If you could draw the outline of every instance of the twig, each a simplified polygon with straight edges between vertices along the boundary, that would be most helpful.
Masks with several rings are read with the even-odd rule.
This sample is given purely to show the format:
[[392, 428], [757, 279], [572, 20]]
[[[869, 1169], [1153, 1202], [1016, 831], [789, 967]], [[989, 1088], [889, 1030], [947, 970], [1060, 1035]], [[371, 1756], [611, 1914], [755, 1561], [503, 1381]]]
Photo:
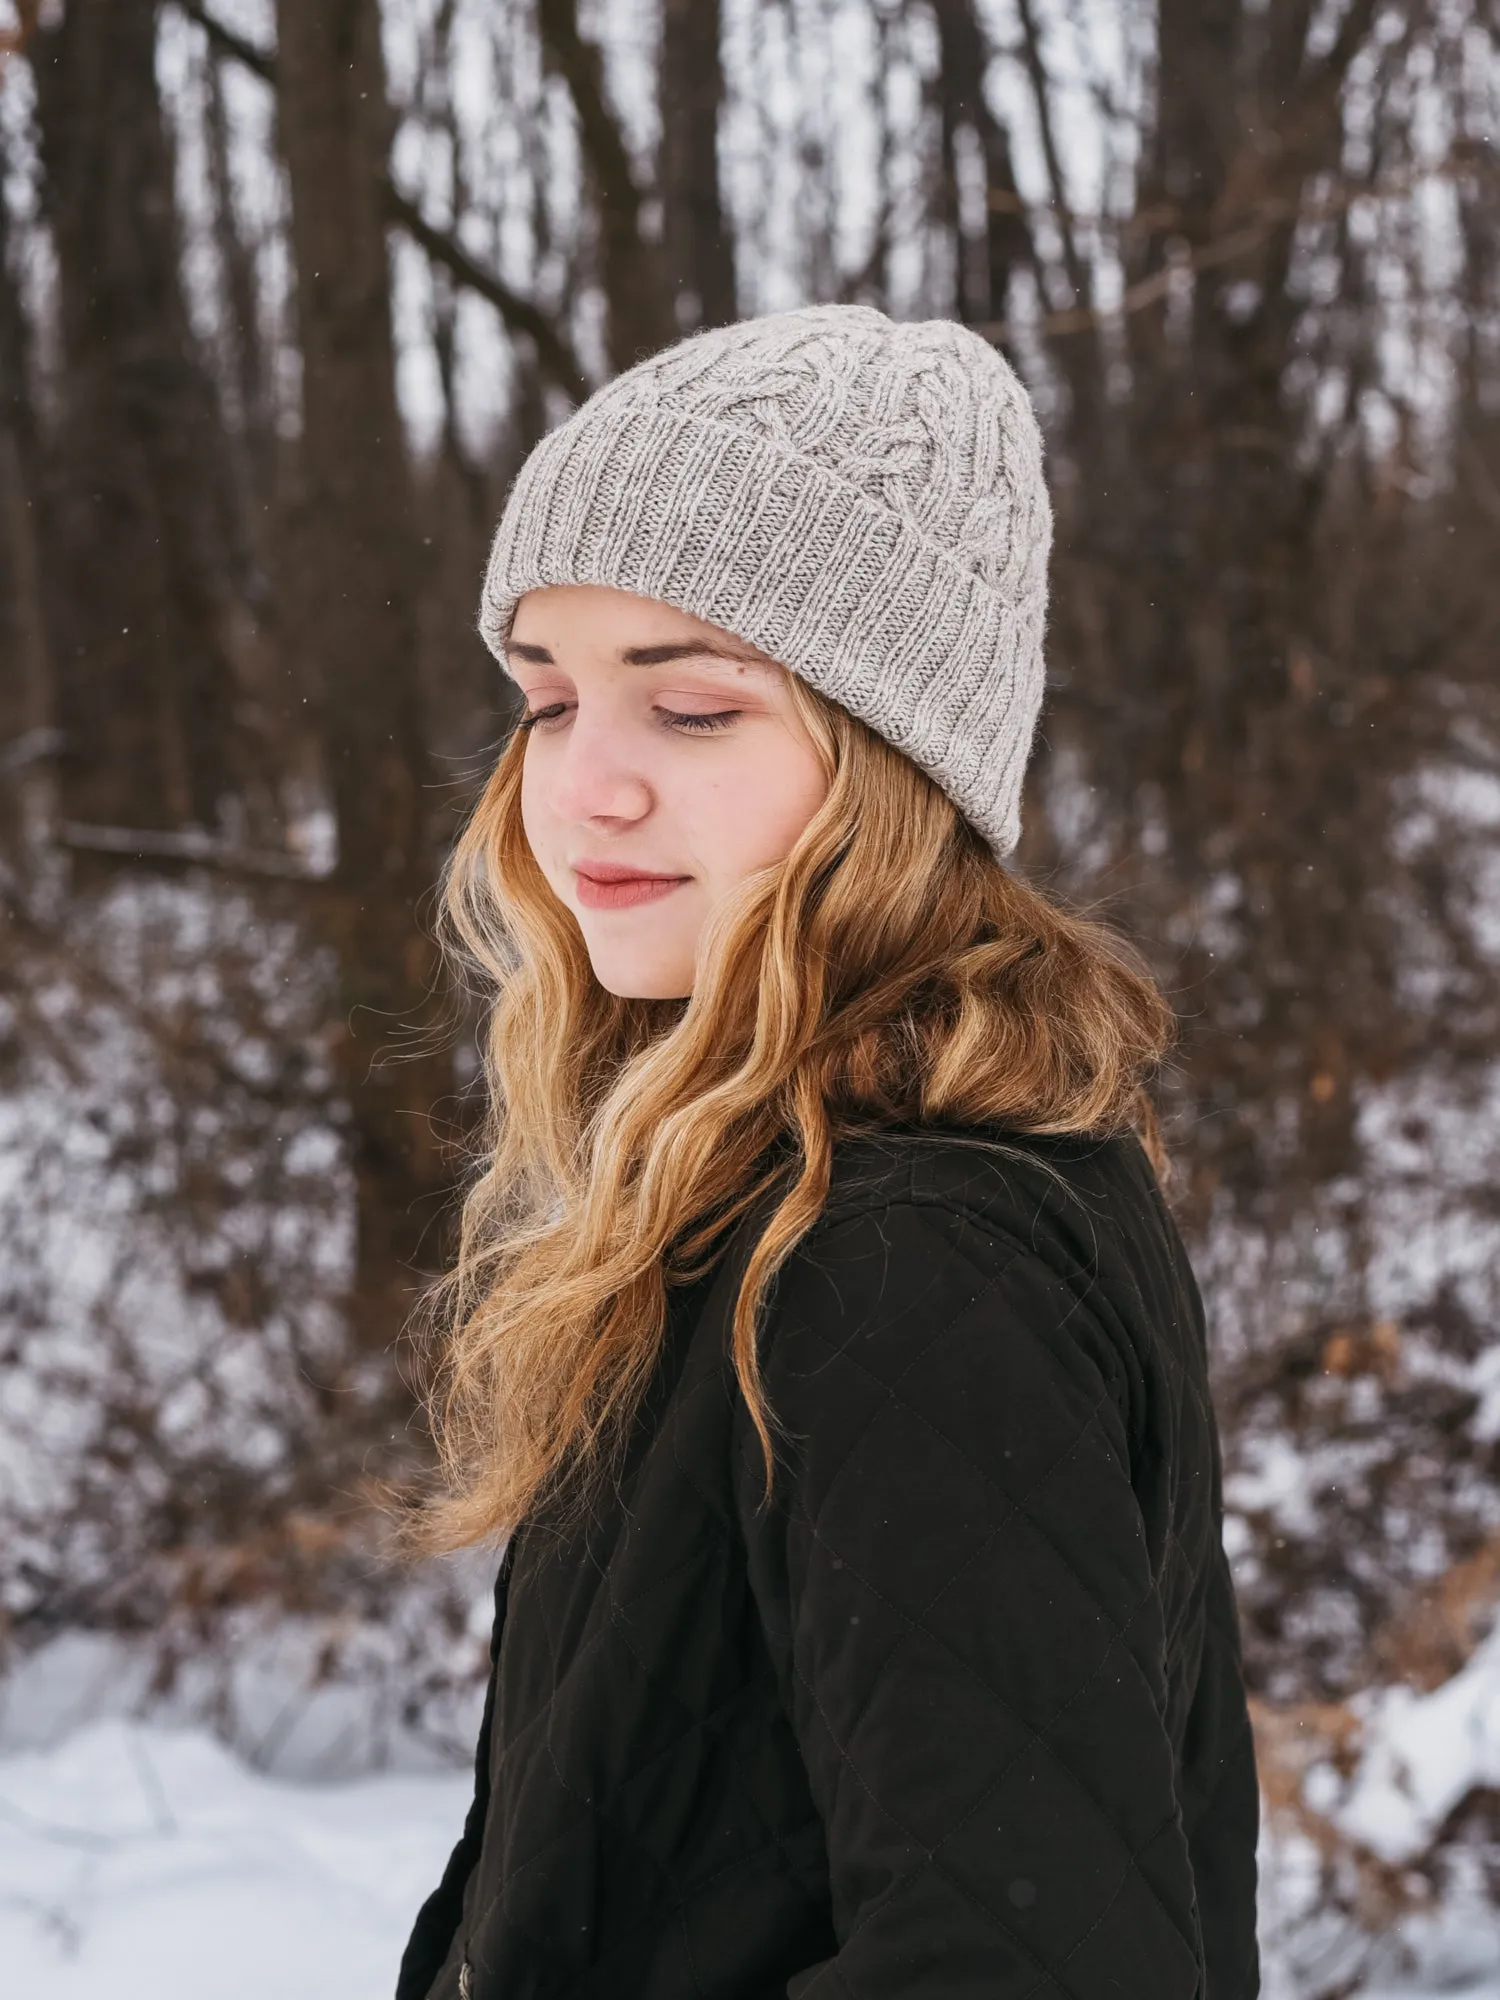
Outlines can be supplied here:
[[263, 50], [209, 13], [198, 0], [177, 0], [180, 11], [205, 32], [210, 44], [274, 87], [275, 83], [275, 57], [271, 52]]
[[65, 740], [62, 730], [49, 726], [38, 726], [27, 730], [0, 748], [0, 773], [10, 774], [27, 768], [59, 753], [64, 746]]
[[[1053, 208], [1057, 216], [1068, 279], [1080, 311], [1088, 292], [1087, 276], [1077, 246], [1074, 217], [1069, 205], [1051, 111], [1050, 84], [1042, 54], [1031, 0], [1017, 0], [1025, 65], [1032, 88]], [[1090, 313], [1082, 324], [1093, 325], [1095, 317]]]
[[492, 304], [512, 331], [527, 336], [534, 345], [539, 365], [576, 402], [584, 401], [591, 387], [573, 347], [554, 322], [533, 303], [523, 298], [471, 256], [455, 238], [426, 221], [415, 203], [387, 180], [386, 196], [389, 215], [433, 261], [442, 265], [459, 282]]
[[[1495, 163], [1487, 152], [1463, 150], [1441, 164], [1424, 165], [1380, 183], [1362, 180], [1344, 182], [1322, 200], [1306, 204], [1290, 197], [1271, 197], [1257, 205], [1255, 220], [1197, 246], [1179, 266], [1159, 268], [1125, 289], [1118, 304], [1109, 308], [1082, 305], [1043, 314], [1038, 327], [1043, 334], [1066, 335], [1143, 310], [1165, 296], [1175, 270], [1195, 275], [1230, 262], [1258, 247], [1281, 224], [1291, 219], [1301, 224], [1329, 221], [1345, 213], [1357, 200], [1388, 201], [1411, 193], [1420, 182], [1455, 178], [1493, 170]], [[1175, 219], [1175, 211], [1165, 209], [1125, 220], [1122, 234], [1137, 235], [1149, 223], [1154, 228], [1169, 228]], [[1020, 329], [1010, 320], [975, 323], [974, 330], [992, 341], [1012, 340]]]
[[[1166, 295], [1177, 269], [1185, 269], [1194, 275], [1234, 260], [1260, 244], [1275, 226], [1275, 216], [1207, 243], [1180, 266], [1163, 266], [1126, 289], [1117, 306], [1106, 310], [1089, 304], [1045, 314], [1040, 321], [1040, 330], [1045, 334], [1068, 335], [1145, 309]], [[1018, 329], [1011, 320], [977, 323], [973, 330], [994, 342], [1014, 338]]]
[[[119, 1013], [173, 1063], [198, 1064], [215, 1082], [257, 1101], [279, 1106], [287, 1101], [276, 1085], [263, 1082], [237, 1069], [224, 1050], [197, 1033], [173, 1035], [151, 1010], [59, 927], [38, 917], [14, 884], [0, 874], [0, 911], [6, 924], [26, 943], [32, 956], [45, 951], [66, 970], [90, 999]], [[53, 1037], [49, 1022], [41, 1015], [31, 1025], [56, 1043], [50, 1052], [75, 1083], [84, 1080], [74, 1047], [63, 1037]], [[304, 1101], [319, 1109], [326, 1100], [310, 1093]]]
[[229, 872], [313, 882], [326, 880], [326, 871], [318, 870], [288, 853], [241, 848], [197, 828], [175, 830], [141, 829], [63, 821], [57, 829], [58, 843], [68, 848], [144, 858], [148, 856], [209, 865]]
[[[519, 294], [470, 254], [454, 236], [427, 221], [416, 204], [387, 177], [383, 186], [388, 215], [431, 259], [443, 266], [460, 283], [494, 306], [509, 330], [532, 341], [540, 367], [576, 403], [589, 394], [589, 381], [567, 336], [543, 310]], [[276, 84], [276, 58], [218, 20], [197, 0], [176, 0], [183, 14], [204, 32], [211, 45], [274, 88]]]
[[105, 1853], [116, 1851], [121, 1844], [119, 1837], [100, 1833], [93, 1829], [68, 1825], [43, 1818], [0, 1794], [0, 1817], [26, 1832], [36, 1834], [55, 1844], [80, 1848], [90, 1852]]
[[132, 1729], [127, 1737], [133, 1762], [143, 1790], [152, 1809], [155, 1821], [154, 1831], [162, 1835], [173, 1835], [180, 1831], [179, 1821], [173, 1810], [160, 1774], [139, 1732]]

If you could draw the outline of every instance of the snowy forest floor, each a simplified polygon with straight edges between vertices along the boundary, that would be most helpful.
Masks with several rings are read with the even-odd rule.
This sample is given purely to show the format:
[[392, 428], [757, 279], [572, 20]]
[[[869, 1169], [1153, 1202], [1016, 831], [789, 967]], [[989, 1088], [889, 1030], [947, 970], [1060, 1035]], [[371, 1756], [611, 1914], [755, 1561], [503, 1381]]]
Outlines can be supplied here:
[[[470, 1777], [413, 1744], [395, 1744], [390, 1769], [312, 1782], [316, 1748], [258, 1770], [205, 1729], [121, 1713], [130, 1675], [106, 1651], [70, 1642], [31, 1664], [0, 1710], [0, 1956], [10, 1991], [34, 2000], [66, 2000], [107, 1987], [114, 2000], [385, 2000], [414, 1912], [437, 1879], [466, 1812]], [[1473, 1784], [1500, 1785], [1500, 1639], [1432, 1695], [1390, 1690], [1369, 1704], [1358, 1768], [1328, 1812], [1340, 1831], [1395, 1865], [1426, 1841], [1432, 1824]], [[1500, 1916], [1480, 1880], [1453, 1884], [1439, 1911], [1388, 1940], [1391, 1973], [1403, 1962], [1421, 1967], [1420, 1982], [1379, 1976], [1336, 1988], [1353, 2000], [1500, 2000]], [[1346, 1943], [1333, 1926], [1319, 1952], [1317, 1914], [1305, 1906], [1317, 1858], [1298, 1836], [1275, 1831], [1262, 1841], [1264, 2000], [1292, 2000], [1326, 1985]]]
[[387, 1773], [335, 1784], [310, 1784], [259, 1775], [202, 1730], [174, 1730], [113, 1719], [82, 1727], [52, 1748], [0, 1759], [0, 1957], [10, 1992], [34, 2000], [66, 2000], [104, 1990], [121, 2000], [383, 2000], [393, 1991], [399, 1958], [416, 1908], [437, 1880], [463, 1819], [469, 1786], [462, 1773]]

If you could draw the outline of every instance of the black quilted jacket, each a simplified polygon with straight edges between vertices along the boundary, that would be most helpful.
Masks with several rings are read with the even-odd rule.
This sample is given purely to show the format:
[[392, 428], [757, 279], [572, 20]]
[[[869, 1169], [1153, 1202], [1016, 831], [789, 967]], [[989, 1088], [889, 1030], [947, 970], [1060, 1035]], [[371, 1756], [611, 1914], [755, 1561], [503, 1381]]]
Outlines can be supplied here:
[[1134, 1141], [1017, 1141], [1006, 1158], [942, 1138], [895, 1135], [843, 1149], [828, 1210], [779, 1277], [766, 1318], [763, 1378], [784, 1434], [771, 1506], [763, 1509], [761, 1457], [726, 1360], [727, 1319], [744, 1259], [744, 1237], [714, 1275], [675, 1294], [664, 1358], [612, 1499], [571, 1535], [533, 1521], [511, 1541], [497, 1591], [496, 1652], [470, 1817], [442, 1884], [421, 1911], [401, 1969], [401, 2000], [1105, 2000], [1245, 2000], [1259, 1991], [1253, 1902], [1258, 1801], [1231, 1586], [1221, 1548], [1218, 1459], [1197, 1290], [1143, 1154]]

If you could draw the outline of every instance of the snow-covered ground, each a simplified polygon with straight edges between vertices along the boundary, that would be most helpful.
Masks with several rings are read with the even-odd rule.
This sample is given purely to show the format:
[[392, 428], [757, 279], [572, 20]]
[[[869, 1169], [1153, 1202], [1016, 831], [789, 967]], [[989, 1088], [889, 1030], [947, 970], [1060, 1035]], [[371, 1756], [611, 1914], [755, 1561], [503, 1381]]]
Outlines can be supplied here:
[[50, 1749], [0, 1758], [0, 1985], [19, 2000], [70, 2000], [107, 1992], [112, 2000], [388, 2000], [412, 1916], [438, 1877], [464, 1818], [470, 1784], [462, 1774], [383, 1774], [337, 1784], [304, 1784], [257, 1775], [202, 1730], [173, 1730], [114, 1718], [84, 1726]]
[[[1341, 1964], [1364, 1964], [1368, 1974], [1357, 2000], [1500, 1999], [1500, 1915], [1494, 1891], [1493, 1857], [1472, 1846], [1451, 1850], [1441, 1895], [1434, 1901], [1416, 1895], [1404, 1912], [1362, 1943], [1320, 1905], [1319, 1828], [1338, 1839], [1346, 1856], [1369, 1872], [1385, 1870], [1388, 1885], [1421, 1868], [1443, 1823], [1467, 1802], [1492, 1799], [1500, 1789], [1500, 1633], [1496, 1628], [1459, 1673], [1427, 1693], [1399, 1685], [1367, 1691], [1350, 1702], [1358, 1731], [1353, 1765], [1342, 1774], [1331, 1757], [1307, 1765], [1301, 1799], [1310, 1814], [1303, 1827], [1283, 1824], [1262, 1846], [1262, 1933], [1267, 2000], [1299, 2000], [1310, 1991], [1347, 1990], [1334, 1975]], [[1323, 1982], [1309, 1975], [1321, 1965]]]
[[[104, 1991], [122, 2000], [387, 2000], [414, 1910], [436, 1881], [465, 1814], [470, 1780], [462, 1772], [402, 1770], [319, 1784], [260, 1774], [200, 1728], [174, 1727], [114, 1714], [73, 1726], [41, 1748], [0, 1754], [0, 1961], [6, 1991], [34, 2000], [72, 2000]], [[1428, 1695], [1392, 1689], [1363, 1703], [1360, 1758], [1346, 1779], [1315, 1763], [1303, 1794], [1316, 1813], [1390, 1867], [1421, 1854], [1438, 1822], [1471, 1790], [1500, 1785], [1500, 1637], [1494, 1637], [1453, 1680]], [[1479, 1880], [1455, 1884], [1438, 1911], [1408, 1918], [1377, 1954], [1358, 2000], [1500, 2000], [1500, 1917]], [[1262, 1846], [1267, 2000], [1304, 2000], [1354, 1942], [1331, 1929], [1321, 1937], [1305, 1840], [1286, 1830]]]

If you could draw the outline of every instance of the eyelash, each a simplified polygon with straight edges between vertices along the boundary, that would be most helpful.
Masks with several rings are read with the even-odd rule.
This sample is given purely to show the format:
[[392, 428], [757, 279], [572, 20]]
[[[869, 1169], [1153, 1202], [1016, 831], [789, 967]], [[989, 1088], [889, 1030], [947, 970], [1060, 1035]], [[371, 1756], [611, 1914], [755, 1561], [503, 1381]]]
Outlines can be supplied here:
[[[689, 714], [659, 708], [656, 713], [665, 718], [668, 726], [689, 734], [710, 734], [728, 727], [743, 713], [734, 709], [702, 714]], [[517, 726], [527, 732], [540, 723], [546, 723], [560, 718], [566, 711], [568, 704], [554, 703], [534, 712], [523, 714]]]

